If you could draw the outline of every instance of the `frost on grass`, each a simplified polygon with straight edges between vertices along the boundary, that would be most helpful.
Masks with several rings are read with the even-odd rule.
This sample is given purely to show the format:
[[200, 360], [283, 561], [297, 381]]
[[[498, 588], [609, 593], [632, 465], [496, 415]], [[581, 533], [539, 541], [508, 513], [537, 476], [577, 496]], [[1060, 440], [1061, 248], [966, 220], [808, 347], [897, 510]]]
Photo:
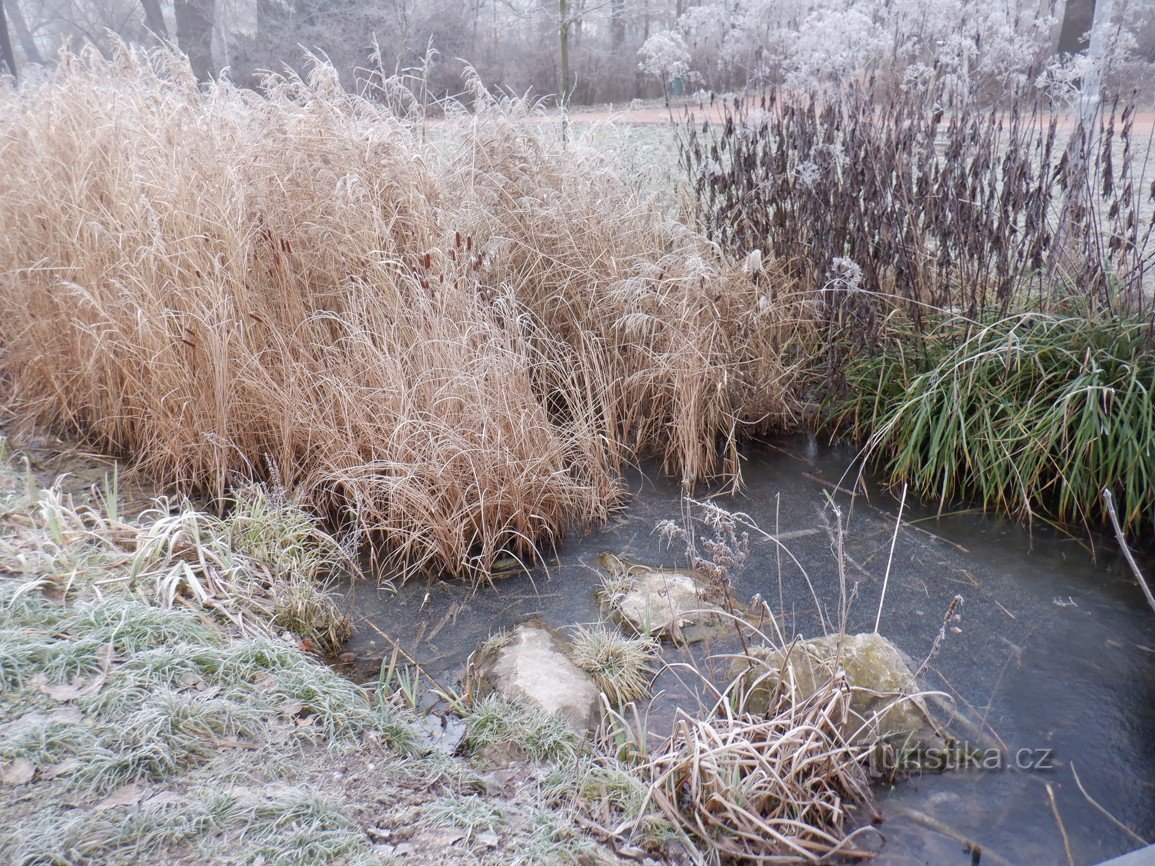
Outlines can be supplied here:
[[[20, 579], [0, 579], [0, 861], [21, 864], [184, 862], [295, 864], [409, 862], [434, 865], [460, 857], [486, 863], [568, 863], [590, 855], [598, 847], [572, 817], [593, 807], [549, 795], [535, 782], [521, 792], [493, 797], [467, 761], [427, 749], [427, 740], [408, 705], [386, 689], [360, 687], [337, 675], [283, 638], [263, 588], [291, 573], [312, 581], [333, 561], [292, 545], [316, 527], [295, 513], [241, 506], [224, 518], [158, 507], [131, 524], [53, 491], [18, 491], [19, 479], [0, 464], [0, 494], [8, 508], [0, 517], [0, 557], [21, 563]], [[567, 729], [524, 709], [492, 702], [482, 705], [470, 725], [473, 746], [513, 738], [525, 745], [524, 754], [563, 775], [584, 747]], [[285, 557], [250, 535], [257, 523], [273, 526]]]
[[[345, 813], [346, 806], [291, 785], [247, 799], [208, 788], [195, 798], [180, 794], [191, 778], [257, 780], [283, 763], [275, 755], [295, 753], [299, 771], [322, 765], [318, 757], [356, 749], [363, 740], [392, 760], [417, 753], [414, 719], [398, 705], [340, 677], [260, 625], [261, 598], [246, 596], [274, 570], [232, 546], [228, 526], [204, 514], [158, 508], [131, 525], [53, 490], [19, 492], [19, 479], [6, 466], [0, 473], [8, 508], [0, 522], [0, 555], [21, 565], [20, 579], [0, 579], [0, 777], [5, 783], [32, 786], [33, 797], [6, 798], [0, 809], [0, 857], [15, 863], [101, 862], [191, 853], [219, 862], [307, 863], [365, 859], [371, 852], [365, 836]], [[302, 545], [291, 568], [312, 582], [318, 570], [302, 564], [308, 551]], [[283, 513], [263, 524], [272, 533]], [[167, 580], [173, 570], [183, 575], [180, 581]], [[236, 628], [247, 621], [248, 638]]]
[[599, 688], [613, 705], [618, 705], [639, 700], [646, 695], [654, 675], [659, 651], [658, 640], [647, 635], [627, 637], [617, 630], [603, 626], [590, 628], [578, 627], [571, 643], [571, 659], [581, 668], [591, 674]]
[[324, 652], [335, 653], [351, 633], [351, 625], [347, 616], [323, 583], [348, 560], [349, 556], [335, 538], [323, 529], [317, 517], [287, 497], [283, 491], [271, 491], [259, 485], [251, 485], [233, 493], [230, 513], [225, 521], [231, 546], [246, 556], [266, 565], [272, 577], [273, 623], [290, 631]]
[[482, 753], [495, 748], [510, 749], [516, 755], [531, 761], [550, 761], [575, 758], [580, 748], [580, 739], [564, 721], [525, 705], [512, 703], [492, 695], [481, 701], [473, 708], [467, 721], [466, 743], [473, 752]]
[[7, 843], [16, 864], [144, 861], [159, 856], [183, 856], [204, 862], [227, 863], [261, 862], [291, 866], [335, 862], [358, 863], [382, 862], [370, 852], [364, 835], [333, 799], [301, 788], [268, 787], [223, 794], [210, 788], [194, 789], [187, 796], [160, 798], [131, 810], [113, 809], [79, 814], [45, 815], [0, 834], [0, 844]]

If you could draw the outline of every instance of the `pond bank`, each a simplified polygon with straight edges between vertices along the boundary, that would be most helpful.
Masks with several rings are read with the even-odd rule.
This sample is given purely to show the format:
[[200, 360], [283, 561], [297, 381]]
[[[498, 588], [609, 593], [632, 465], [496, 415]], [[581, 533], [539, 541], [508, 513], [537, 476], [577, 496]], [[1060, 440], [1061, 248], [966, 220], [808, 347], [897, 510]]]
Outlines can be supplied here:
[[[576, 787], [577, 748], [564, 733], [538, 737], [550, 747], [540, 774], [560, 776], [552, 795], [542, 793], [543, 780], [527, 773], [496, 782], [466, 756], [456, 756], [396, 692], [357, 687], [302, 650], [299, 642], [245, 605], [245, 560], [195, 529], [209, 527], [213, 519], [177, 502], [128, 519], [134, 500], [116, 496], [116, 466], [75, 453], [64, 457], [48, 443], [27, 461], [5, 449], [0, 465], [0, 861], [17, 865], [141, 862], [308, 864], [620, 862], [577, 822], [570, 789]], [[520, 724], [531, 730], [542, 722], [523, 713]], [[127, 487], [144, 495], [144, 482]], [[72, 480], [57, 475], [66, 465]]]

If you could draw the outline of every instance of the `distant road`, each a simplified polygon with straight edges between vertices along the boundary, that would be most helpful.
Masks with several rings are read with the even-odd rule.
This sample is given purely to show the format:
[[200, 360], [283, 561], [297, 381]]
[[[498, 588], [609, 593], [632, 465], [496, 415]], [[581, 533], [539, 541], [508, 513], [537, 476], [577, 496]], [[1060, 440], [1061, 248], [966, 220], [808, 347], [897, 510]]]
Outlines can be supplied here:
[[[671, 111], [675, 124], [683, 121], [687, 110], [692, 111], [696, 119], [701, 120], [707, 117], [712, 121], [721, 121], [723, 117], [722, 101], [718, 99], [712, 106], [707, 103], [704, 108], [697, 102], [682, 102], [672, 105], [669, 110], [659, 104], [649, 103], [639, 108], [621, 107], [575, 107], [569, 114], [570, 123], [590, 123], [610, 121], [620, 124], [633, 125], [661, 125], [670, 123]], [[1134, 129], [1136, 135], [1150, 135], [1155, 127], [1155, 108], [1136, 113]], [[1060, 128], [1067, 129], [1074, 125], [1077, 116], [1073, 113], [1061, 117]], [[551, 112], [547, 119], [558, 119], [557, 115]]]

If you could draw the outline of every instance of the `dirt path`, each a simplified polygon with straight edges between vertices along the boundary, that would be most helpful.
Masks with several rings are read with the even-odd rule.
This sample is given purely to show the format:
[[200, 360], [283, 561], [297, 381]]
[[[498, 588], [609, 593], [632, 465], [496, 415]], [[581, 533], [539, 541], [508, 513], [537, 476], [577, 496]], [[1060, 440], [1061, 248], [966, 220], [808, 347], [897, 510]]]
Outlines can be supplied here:
[[[574, 108], [569, 115], [569, 122], [577, 124], [587, 124], [601, 122], [611, 122], [623, 125], [654, 126], [681, 124], [691, 113], [697, 121], [708, 119], [711, 123], [724, 122], [725, 114], [723, 102], [719, 99], [712, 104], [684, 100], [672, 103], [669, 109], [659, 104], [647, 103], [638, 107], [623, 106], [585, 107]], [[1139, 145], [1155, 132], [1155, 109], [1147, 109], [1136, 113], [1134, 123], [1134, 134]], [[1074, 114], [1060, 115], [1059, 130], [1068, 130], [1074, 127], [1078, 116]], [[556, 115], [551, 115], [550, 119], [557, 120]]]

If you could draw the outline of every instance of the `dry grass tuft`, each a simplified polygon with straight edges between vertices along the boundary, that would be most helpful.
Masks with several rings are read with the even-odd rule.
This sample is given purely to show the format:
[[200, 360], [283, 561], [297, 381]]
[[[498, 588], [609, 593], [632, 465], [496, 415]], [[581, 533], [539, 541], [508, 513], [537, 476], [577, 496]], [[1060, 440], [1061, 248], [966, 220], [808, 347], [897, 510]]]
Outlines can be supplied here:
[[578, 626], [573, 636], [570, 655], [575, 664], [592, 675], [598, 687], [612, 704], [618, 706], [641, 699], [648, 693], [659, 657], [660, 645], [657, 639], [646, 635], [627, 637], [615, 629], [602, 626], [587, 628]]
[[865, 830], [862, 821], [873, 813], [873, 800], [863, 762], [869, 750], [848, 744], [839, 732], [848, 710], [851, 691], [840, 674], [809, 697], [799, 700], [783, 692], [765, 714], [746, 711], [747, 688], [740, 679], [732, 683], [710, 711], [696, 718], [679, 709], [672, 735], [654, 752], [646, 768], [651, 778], [650, 797], [666, 817], [712, 862], [814, 862], [835, 856], [850, 857], [870, 856], [857, 846], [856, 837]]
[[654, 452], [688, 480], [720, 470], [718, 436], [732, 442], [742, 419], [768, 424], [793, 416], [795, 322], [790, 304], [761, 302], [775, 275], [742, 273], [698, 235], [662, 218], [603, 159], [584, 147], [550, 142], [522, 122], [530, 104], [494, 101], [476, 86], [473, 113], [424, 130], [380, 104], [343, 93], [331, 66], [318, 65], [307, 80], [271, 77], [264, 96], [221, 83], [199, 91], [183, 60], [123, 48], [109, 61], [90, 51], [65, 58], [44, 84], [0, 93], [0, 338], [8, 400], [22, 416], [133, 456], [154, 477], [222, 499], [238, 481], [260, 480], [340, 523], [359, 526], [398, 564], [484, 574], [503, 550], [530, 553], [571, 527], [601, 521], [620, 494], [619, 469], [640, 452]]

